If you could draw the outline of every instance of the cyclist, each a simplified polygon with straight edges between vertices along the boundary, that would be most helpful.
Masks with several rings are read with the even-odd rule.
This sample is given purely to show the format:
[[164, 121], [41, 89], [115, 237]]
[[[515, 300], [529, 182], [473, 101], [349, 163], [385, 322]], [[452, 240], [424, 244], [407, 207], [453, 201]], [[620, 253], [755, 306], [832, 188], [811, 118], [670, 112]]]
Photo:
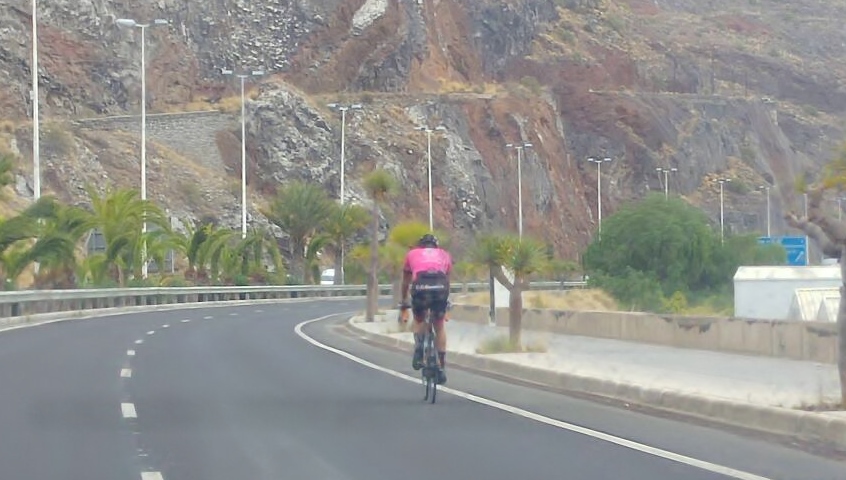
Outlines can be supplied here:
[[436, 346], [440, 367], [437, 381], [440, 385], [446, 383], [445, 365], [446, 347], [446, 337], [444, 322], [449, 301], [450, 277], [453, 262], [451, 256], [446, 250], [439, 247], [438, 239], [433, 234], [425, 234], [419, 240], [416, 248], [412, 248], [406, 255], [403, 270], [403, 277], [401, 291], [404, 307], [408, 307], [408, 294], [411, 289], [411, 300], [410, 304], [414, 317], [413, 328], [415, 343], [412, 365], [415, 370], [420, 370], [423, 366], [424, 315], [427, 309], [431, 309], [434, 329], [436, 333]]

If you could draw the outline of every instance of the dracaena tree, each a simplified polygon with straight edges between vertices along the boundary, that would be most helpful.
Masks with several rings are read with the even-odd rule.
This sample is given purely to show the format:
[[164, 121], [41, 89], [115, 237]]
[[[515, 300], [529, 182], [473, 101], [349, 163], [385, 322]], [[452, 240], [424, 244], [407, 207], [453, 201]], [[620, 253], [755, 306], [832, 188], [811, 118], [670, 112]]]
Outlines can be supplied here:
[[846, 292], [846, 223], [825, 211], [821, 206], [825, 193], [830, 190], [842, 189], [846, 184], [846, 147], [836, 159], [827, 166], [821, 180], [811, 185], [805, 185], [801, 181], [797, 188], [808, 195], [808, 205], [807, 216], [801, 216], [792, 211], [785, 214], [785, 218], [789, 225], [800, 230], [813, 240], [820, 249], [826, 256], [839, 259], [843, 284], [837, 318], [838, 346], [838, 367], [841, 391], [841, 403], [846, 406], [846, 304], [843, 293]]

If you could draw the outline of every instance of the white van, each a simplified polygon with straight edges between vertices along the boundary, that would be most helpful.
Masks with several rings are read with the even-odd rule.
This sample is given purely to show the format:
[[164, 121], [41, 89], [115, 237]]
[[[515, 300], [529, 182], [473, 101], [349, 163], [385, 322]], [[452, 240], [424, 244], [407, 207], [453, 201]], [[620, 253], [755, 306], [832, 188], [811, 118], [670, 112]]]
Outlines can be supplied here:
[[332, 268], [326, 269], [322, 271], [320, 279], [320, 285], [333, 285], [334, 283], [335, 270]]

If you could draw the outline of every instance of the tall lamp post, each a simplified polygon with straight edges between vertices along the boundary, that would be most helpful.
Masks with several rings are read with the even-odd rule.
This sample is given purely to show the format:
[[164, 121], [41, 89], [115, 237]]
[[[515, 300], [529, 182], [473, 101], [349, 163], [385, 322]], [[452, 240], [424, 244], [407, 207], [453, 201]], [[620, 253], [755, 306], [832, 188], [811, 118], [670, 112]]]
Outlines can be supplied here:
[[[162, 26], [170, 24], [167, 20], [161, 19], [156, 19], [151, 23], [140, 23], [133, 19], [122, 18], [114, 21], [119, 27], [130, 28], [139, 28], [141, 32], [141, 163], [141, 198], [143, 202], [147, 199], [146, 184], [146, 57], [146, 29], [151, 26]], [[147, 279], [148, 267], [146, 247], [146, 239], [142, 237], [142, 277]], [[146, 214], [142, 226], [142, 236], [146, 233], [147, 229]]]
[[766, 221], [767, 229], [767, 237], [771, 237], [771, 216], [770, 193], [770, 185], [762, 185], [758, 187], [758, 190], [763, 190], [766, 194], [766, 209], [767, 223]]
[[720, 224], [721, 244], [724, 243], [724, 184], [731, 181], [731, 179], [725, 178], [718, 179], [720, 190]]
[[523, 231], [523, 217], [522, 194], [522, 153], [524, 148], [531, 148], [534, 144], [527, 142], [520, 144], [514, 144], [510, 143], [506, 144], [506, 148], [514, 148], [517, 152], [517, 166], [518, 188], [518, 237], [522, 239]]
[[430, 232], [434, 232], [433, 223], [433, 200], [432, 177], [431, 141], [431, 136], [434, 131], [444, 131], [447, 129], [443, 126], [439, 126], [432, 128], [426, 126], [422, 126], [415, 128], [418, 130], [425, 131], [427, 135], [427, 151], [428, 165], [427, 169], [428, 173], [428, 205], [429, 227]]
[[246, 239], [247, 221], [247, 205], [246, 182], [246, 140], [245, 117], [245, 80], [248, 78], [262, 76], [265, 72], [262, 70], [256, 70], [241, 72], [236, 72], [230, 69], [224, 69], [220, 72], [224, 75], [233, 75], [240, 79], [241, 113], [241, 211], [241, 237]]
[[607, 163], [612, 161], [612, 159], [607, 157], [600, 159], [591, 157], [586, 160], [597, 165], [597, 207], [598, 229], [598, 235], [601, 240], [602, 213], [601, 196], [601, 167], [602, 163]]
[[656, 169], [659, 174], [663, 173], [664, 184], [663, 187], [664, 187], [665, 199], [668, 199], [668, 191], [669, 173], [675, 173], [679, 170], [674, 167], [668, 169], [666, 168], [658, 167]]
[[[341, 128], [341, 147], [340, 170], [340, 186], [339, 201], [342, 206], [345, 202], [345, 132], [346, 112], [349, 110], [359, 110], [363, 108], [360, 104], [345, 105], [338, 103], [331, 103], [326, 106], [340, 111], [342, 119]], [[340, 278], [340, 283], [345, 285], [345, 271], [344, 267], [345, 255], [345, 244], [340, 245], [340, 263], [341, 267]]]
[[31, 94], [32, 108], [33, 130], [33, 188], [35, 201], [38, 201], [41, 195], [40, 149], [40, 135], [39, 102], [38, 67], [38, 47], [37, 24], [37, 0], [32, 0], [32, 85]]

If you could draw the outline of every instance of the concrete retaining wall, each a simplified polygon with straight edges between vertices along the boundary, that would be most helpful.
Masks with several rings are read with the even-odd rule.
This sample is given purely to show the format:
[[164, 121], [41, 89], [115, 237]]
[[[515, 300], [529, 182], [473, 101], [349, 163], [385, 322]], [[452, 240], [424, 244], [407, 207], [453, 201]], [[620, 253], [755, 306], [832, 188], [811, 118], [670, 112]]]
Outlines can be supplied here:
[[[773, 320], [760, 320], [725, 317], [701, 317], [662, 315], [645, 313], [562, 311], [546, 309], [523, 309], [523, 329], [569, 335], [574, 335], [706, 350], [778, 357], [826, 363], [836, 363], [837, 351], [837, 339], [836, 324], [825, 322], [793, 322]], [[489, 320], [489, 310], [488, 306], [463, 305], [453, 304], [449, 319], [486, 324]], [[508, 308], [497, 308], [497, 325], [504, 326], [508, 325]]]

